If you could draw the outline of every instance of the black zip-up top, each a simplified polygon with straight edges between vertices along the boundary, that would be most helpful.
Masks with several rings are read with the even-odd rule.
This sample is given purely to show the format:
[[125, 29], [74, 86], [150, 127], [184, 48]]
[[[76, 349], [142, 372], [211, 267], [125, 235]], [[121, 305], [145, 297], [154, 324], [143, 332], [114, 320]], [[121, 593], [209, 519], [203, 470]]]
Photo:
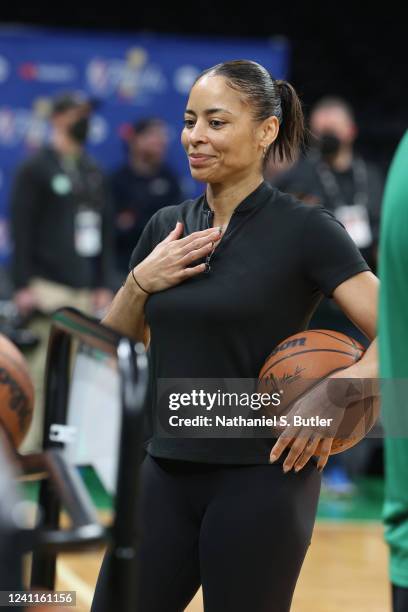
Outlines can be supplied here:
[[[323, 295], [330, 296], [339, 284], [356, 274], [370, 269], [341, 224], [325, 208], [305, 205], [264, 182], [236, 207], [223, 237], [208, 259], [207, 271], [166, 290], [152, 294], [146, 302], [145, 315], [151, 331], [150, 363], [152, 383], [148, 406], [153, 428], [147, 450], [153, 456], [212, 463], [243, 464], [268, 463], [273, 439], [185, 439], [160, 437], [155, 429], [156, 401], [156, 384], [158, 378], [257, 378], [264, 361], [276, 345], [288, 336], [306, 329], [311, 316]], [[136, 266], [175, 226], [177, 221], [183, 222], [185, 235], [207, 228], [212, 223], [213, 215], [204, 196], [159, 210], [147, 225], [131, 257], [131, 267]]]

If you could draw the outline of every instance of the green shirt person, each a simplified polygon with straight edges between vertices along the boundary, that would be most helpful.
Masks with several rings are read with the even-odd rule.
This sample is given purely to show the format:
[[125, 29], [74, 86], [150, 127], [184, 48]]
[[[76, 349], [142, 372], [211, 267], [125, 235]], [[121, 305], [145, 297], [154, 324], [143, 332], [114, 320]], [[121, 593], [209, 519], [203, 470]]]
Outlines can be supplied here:
[[384, 511], [385, 535], [390, 551], [390, 577], [393, 593], [393, 612], [400, 612], [408, 610], [408, 395], [403, 391], [408, 389], [408, 133], [407, 131], [397, 150], [388, 175], [384, 196], [380, 238], [379, 276], [381, 281], [379, 320], [380, 373], [383, 380], [382, 395], [382, 410], [385, 433], [385, 475], [386, 485]]

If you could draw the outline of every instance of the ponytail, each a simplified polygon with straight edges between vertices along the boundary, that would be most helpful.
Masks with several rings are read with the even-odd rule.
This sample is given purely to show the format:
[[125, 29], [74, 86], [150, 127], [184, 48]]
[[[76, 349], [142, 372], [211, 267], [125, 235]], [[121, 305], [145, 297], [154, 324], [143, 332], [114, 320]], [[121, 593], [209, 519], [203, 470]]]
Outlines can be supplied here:
[[275, 80], [275, 85], [278, 89], [281, 105], [281, 124], [277, 138], [268, 149], [266, 156], [266, 160], [271, 154], [275, 161], [294, 161], [298, 154], [300, 148], [303, 144], [305, 140], [305, 124], [303, 111], [301, 102], [293, 86], [285, 80]]

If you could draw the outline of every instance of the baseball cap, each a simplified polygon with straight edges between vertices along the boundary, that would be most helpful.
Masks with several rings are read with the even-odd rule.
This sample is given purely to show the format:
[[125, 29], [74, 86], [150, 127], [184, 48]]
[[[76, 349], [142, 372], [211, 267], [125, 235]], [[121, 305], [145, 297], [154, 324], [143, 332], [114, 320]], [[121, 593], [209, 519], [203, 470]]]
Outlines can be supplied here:
[[90, 110], [94, 110], [98, 105], [98, 100], [89, 97], [84, 93], [80, 91], [67, 91], [56, 95], [51, 102], [51, 115], [62, 113], [75, 108], [79, 108], [87, 106]]
[[161, 118], [157, 117], [146, 117], [148, 118], [143, 118], [136, 121], [132, 124], [132, 129], [133, 133], [139, 135], [144, 133], [154, 127], [165, 127], [165, 122]]

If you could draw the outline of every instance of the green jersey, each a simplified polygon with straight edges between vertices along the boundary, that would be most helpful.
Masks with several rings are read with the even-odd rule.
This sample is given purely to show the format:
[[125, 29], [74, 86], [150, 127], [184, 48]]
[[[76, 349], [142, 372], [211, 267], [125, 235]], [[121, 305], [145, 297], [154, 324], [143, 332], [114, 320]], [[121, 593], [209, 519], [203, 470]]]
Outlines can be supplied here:
[[[386, 485], [384, 511], [385, 537], [390, 549], [390, 579], [393, 584], [403, 587], [408, 587], [408, 437], [407, 428], [408, 396], [403, 393], [403, 387], [408, 385], [408, 131], [398, 147], [387, 180], [383, 203], [380, 239], [380, 251], [379, 274], [381, 282], [380, 295], [379, 322], [380, 372], [382, 379], [393, 379], [394, 383], [384, 380], [382, 399], [382, 412], [385, 431], [385, 465]], [[395, 436], [396, 431], [401, 432], [400, 437]]]

